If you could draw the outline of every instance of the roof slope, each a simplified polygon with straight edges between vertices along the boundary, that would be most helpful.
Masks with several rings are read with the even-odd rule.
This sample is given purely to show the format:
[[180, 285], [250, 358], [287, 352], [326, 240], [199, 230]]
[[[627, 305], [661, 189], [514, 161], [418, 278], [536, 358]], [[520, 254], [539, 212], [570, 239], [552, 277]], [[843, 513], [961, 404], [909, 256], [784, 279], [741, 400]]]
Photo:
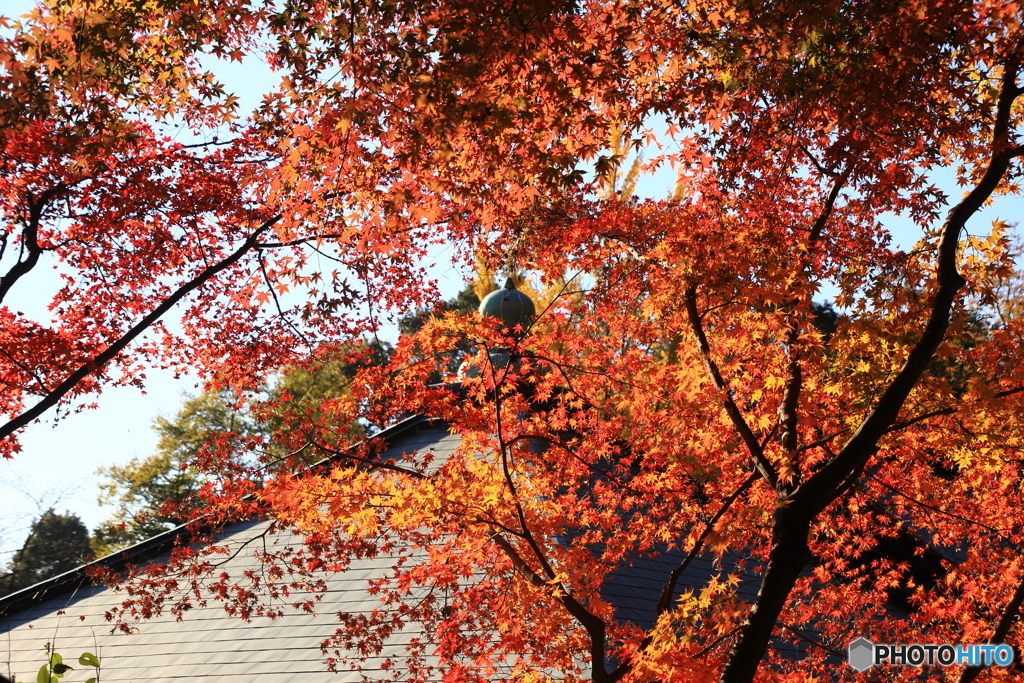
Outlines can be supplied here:
[[[121, 603], [124, 596], [105, 587], [88, 585], [81, 569], [0, 600], [0, 674], [30, 681], [46, 657], [44, 647], [49, 643], [69, 660], [87, 650], [101, 659], [101, 680], [109, 683], [176, 680], [201, 678], [205, 683], [241, 683], [259, 675], [261, 683], [322, 680], [343, 683], [368, 679], [391, 680], [396, 675], [387, 658], [401, 659], [409, 640], [418, 635], [414, 628], [391, 639], [380, 654], [361, 661], [362, 675], [341, 662], [338, 673], [328, 673], [318, 645], [338, 627], [337, 612], [366, 613], [382, 607], [380, 600], [367, 591], [367, 581], [385, 576], [394, 564], [392, 556], [354, 561], [347, 572], [327, 575], [328, 589], [312, 614], [289, 610], [280, 618], [255, 617], [249, 622], [227, 614], [220, 603], [194, 607], [180, 623], [167, 613], [139, 623], [136, 634], [113, 633], [103, 614]], [[601, 593], [616, 607], [617, 618], [649, 628], [666, 577], [682, 558], [678, 552], [638, 559], [611, 574]], [[422, 418], [409, 420], [379, 435], [390, 446], [380, 457], [388, 459], [412, 452], [431, 452], [439, 462], [456, 449], [461, 440], [442, 425]], [[267, 532], [269, 521], [240, 523], [225, 529], [223, 545], [237, 550]], [[679, 582], [679, 590], [702, 586], [711, 575], [729, 568], [713, 566], [711, 557], [697, 557]], [[136, 563], [145, 555], [158, 559], [182, 528], [128, 550]], [[259, 570], [262, 565], [250, 552], [239, 552], [218, 569], [239, 578], [246, 570]], [[281, 531], [265, 538], [270, 549], [301, 545], [300, 537]], [[744, 576], [739, 597], [752, 602], [759, 585], [755, 577]], [[100, 562], [113, 565], [121, 561], [115, 557]]]
[[[327, 672], [318, 645], [337, 628], [337, 611], [368, 612], [381, 606], [380, 601], [366, 591], [366, 580], [383, 575], [393, 564], [391, 557], [381, 557], [354, 562], [347, 572], [327, 577], [328, 590], [314, 614], [290, 612], [275, 620], [256, 616], [248, 623], [226, 614], [220, 603], [192, 609], [181, 623], [167, 613], [140, 623], [136, 634], [112, 633], [103, 613], [122, 602], [123, 596], [103, 586], [77, 585], [67, 577], [57, 584], [70, 587], [71, 592], [53, 596], [31, 605], [20, 593], [6, 597], [0, 604], [20, 599], [25, 608], [0, 616], [0, 672], [18, 680], [32, 680], [46, 658], [44, 648], [48, 642], [69, 660], [88, 650], [101, 659], [101, 679], [106, 683], [201, 679], [206, 683], [241, 683], [259, 676], [261, 683], [322, 680], [343, 683], [362, 680], [356, 672], [339, 670], [338, 674]], [[396, 457], [404, 452], [429, 450], [440, 458], [452, 452], [460, 441], [443, 426], [431, 426], [423, 420], [418, 429], [393, 440], [384, 457]], [[381, 667], [387, 657], [404, 655], [404, 646], [414, 634], [409, 632], [390, 641], [381, 655], [363, 662], [364, 674], [371, 678], [390, 679], [394, 673]], [[235, 549], [266, 532], [269, 521], [235, 524], [225, 531], [224, 544]], [[236, 577], [248, 569], [260, 569], [260, 562], [249, 553], [241, 552], [221, 568]], [[299, 544], [302, 540], [287, 532], [267, 536], [266, 544], [281, 547]]]

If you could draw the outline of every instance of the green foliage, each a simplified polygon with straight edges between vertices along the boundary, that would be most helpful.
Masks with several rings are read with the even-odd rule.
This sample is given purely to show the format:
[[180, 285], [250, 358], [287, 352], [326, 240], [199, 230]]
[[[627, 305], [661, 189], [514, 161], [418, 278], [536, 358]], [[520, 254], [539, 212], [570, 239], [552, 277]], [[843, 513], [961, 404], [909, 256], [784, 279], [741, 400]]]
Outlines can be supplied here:
[[95, 530], [92, 545], [93, 552], [98, 556], [103, 556], [158, 534], [183, 522], [194, 503], [195, 494], [204, 481], [198, 470], [190, 464], [202, 451], [213, 436], [227, 434], [231, 440], [240, 441], [265, 434], [265, 429], [251, 418], [247, 411], [236, 410], [239, 398], [231, 391], [214, 391], [187, 398], [174, 419], [157, 418], [152, 428], [160, 435], [156, 453], [143, 459], [135, 458], [125, 465], [99, 469], [98, 473], [107, 477], [100, 487], [99, 504], [116, 506], [115, 513]]
[[292, 468], [308, 465], [324, 457], [316, 445], [334, 446], [336, 442], [345, 437], [366, 435], [374, 431], [377, 426], [358, 421], [341, 423], [334, 418], [333, 404], [336, 400], [349, 395], [352, 380], [361, 368], [380, 366], [387, 363], [393, 351], [391, 344], [372, 339], [358, 344], [324, 349], [305, 365], [286, 368], [267, 392], [268, 397], [261, 412], [261, 418], [270, 436], [267, 452], [271, 459]]
[[16, 552], [8, 566], [9, 573], [0, 580], [0, 593], [13, 592], [74, 569], [89, 560], [91, 556], [88, 530], [78, 516], [69, 512], [59, 515], [51, 508], [32, 524], [30, 533], [22, 548]]
[[[157, 418], [153, 427], [160, 435], [156, 453], [145, 458], [133, 458], [127, 465], [102, 468], [97, 472], [107, 478], [101, 484], [100, 505], [116, 505], [115, 513], [95, 530], [91, 548], [100, 557], [156, 535], [184, 522], [197, 502], [196, 493], [206, 480], [195, 463], [216, 439], [218, 452], [234, 452], [240, 459], [258, 443], [262, 455], [272, 462], [282, 459], [284, 452], [296, 451], [296, 455], [287, 459], [287, 466], [299, 467], [324, 457], [314, 449], [301, 447], [308, 442], [332, 442], [331, 435], [299, 433], [296, 425], [316, 424], [329, 417], [323, 412], [331, 400], [347, 394], [352, 379], [361, 367], [384, 364], [391, 355], [391, 345], [374, 341], [327, 351], [304, 366], [287, 367], [269, 388], [261, 390], [263, 400], [248, 400], [231, 390], [207, 391], [186, 399], [174, 419]], [[369, 426], [354, 422], [345, 430], [333, 425], [335, 435], [365, 432]], [[255, 405], [256, 411], [244, 409]]]
[[[74, 670], [73, 666], [64, 663], [62, 655], [56, 652], [50, 652], [50, 646], [48, 642], [47, 651], [50, 655], [47, 663], [41, 666], [36, 677], [36, 683], [58, 683], [70, 671]], [[84, 651], [78, 658], [78, 663], [84, 667], [92, 667], [96, 669], [95, 675], [87, 679], [84, 683], [97, 683], [99, 679], [100, 660], [96, 655]], [[6, 678], [0, 675], [0, 683], [9, 683]]]

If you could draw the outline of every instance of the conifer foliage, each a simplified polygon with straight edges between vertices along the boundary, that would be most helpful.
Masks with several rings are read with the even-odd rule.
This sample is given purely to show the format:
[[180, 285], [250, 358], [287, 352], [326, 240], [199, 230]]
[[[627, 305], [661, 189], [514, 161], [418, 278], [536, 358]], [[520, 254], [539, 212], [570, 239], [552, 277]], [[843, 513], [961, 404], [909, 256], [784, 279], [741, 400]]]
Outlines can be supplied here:
[[32, 523], [29, 534], [22, 548], [16, 551], [7, 567], [7, 573], [0, 577], [0, 593], [10, 593], [72, 570], [91, 559], [88, 530], [77, 515], [66, 512], [61, 516], [50, 508]]
[[[349, 652], [368, 657], [404, 621], [421, 621], [432, 639], [412, 641], [403, 676], [429, 678], [428, 653], [451, 680], [530, 680], [766, 682], [855, 679], [834, 657], [858, 635], [880, 642], [1020, 642], [1016, 624], [1024, 590], [1021, 444], [1024, 371], [1019, 317], [983, 317], [1005, 309], [1015, 259], [1006, 222], [980, 225], [976, 213], [996, 196], [1020, 193], [1024, 36], [1018, 4], [991, 0], [820, 1], [386, 0], [164, 2], [141, 14], [111, 0], [48, 0], [1, 45], [0, 209], [5, 217], [0, 345], [4, 454], [17, 453], [16, 432], [37, 417], [113, 383], [139, 383], [146, 363], [198, 369], [216, 388], [257, 386], [269, 369], [295, 363], [307, 369], [347, 355], [385, 318], [426, 307], [438, 298], [420, 268], [429, 250], [444, 242], [460, 262], [539, 276], [545, 299], [525, 330], [442, 311], [400, 342], [383, 367], [366, 362], [347, 392], [289, 412], [275, 438], [282, 452], [238, 459], [227, 435], [194, 464], [217, 475], [204, 489], [204, 525], [267, 514], [308, 539], [292, 556], [266, 556], [268, 584], [228, 575], [204, 585], [215, 556], [187, 547], [127, 601], [115, 619], [176, 607], [173, 589], [228, 599], [245, 616], [279, 611], [282, 597], [317, 587], [317, 570], [342, 571], [353, 558], [389, 551], [408, 554], [373, 591], [392, 609], [342, 618], [323, 645], [333, 665]], [[462, 448], [441, 464], [421, 457], [382, 463], [352, 424], [386, 425], [414, 412], [442, 418], [462, 437]], [[283, 77], [250, 119], [234, 119], [233, 101], [201, 66], [203, 52], [235, 59], [258, 53]], [[671, 565], [645, 625], [618, 620], [600, 589], [622, 565], [660, 554]], [[44, 323], [19, 314], [12, 298], [45, 259], [60, 263], [65, 280]], [[670, 201], [640, 201], [628, 195], [638, 172], [672, 167], [679, 181]], [[923, 238], [912, 251], [893, 247], [881, 223], [891, 211], [915, 222]], [[722, 571], [684, 588], [679, 577], [701, 556], [717, 558]], [[937, 172], [955, 172], [965, 193], [948, 196], [932, 183]], [[452, 357], [470, 357], [483, 370], [458, 379], [447, 366]], [[313, 452], [335, 459], [311, 471], [285, 465]], [[807, 647], [799, 660], [784, 655], [783, 644], [797, 639]], [[185, 126], [194, 143], [166, 134], [171, 124]], [[757, 598], [742, 599], [737, 582], [756, 583]], [[954, 668], [935, 675], [968, 680], [978, 673]], [[834, 316], [813, 301], [834, 298]], [[160, 325], [174, 309], [181, 326]], [[645, 154], [634, 173], [629, 150]]]

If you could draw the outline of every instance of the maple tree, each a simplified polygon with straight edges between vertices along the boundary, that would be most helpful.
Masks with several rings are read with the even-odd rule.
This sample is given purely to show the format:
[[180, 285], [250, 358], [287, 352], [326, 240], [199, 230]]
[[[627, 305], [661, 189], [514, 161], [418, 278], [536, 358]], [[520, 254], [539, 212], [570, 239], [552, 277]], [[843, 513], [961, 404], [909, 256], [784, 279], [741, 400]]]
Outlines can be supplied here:
[[[266, 514], [303, 533], [313, 558], [304, 569], [285, 558], [279, 580], [301, 587], [321, 568], [342, 569], [356, 556], [397, 548], [411, 556], [377, 592], [435, 635], [430, 646], [451, 680], [485, 679], [503, 662], [522, 680], [661, 681], [852, 680], [856, 675], [828, 658], [860, 634], [879, 642], [1019, 642], [1014, 626], [1024, 594], [1020, 562], [1021, 322], [1010, 317], [979, 333], [979, 312], [996, 306], [1015, 265], [1006, 223], [978, 227], [971, 219], [994, 196], [1019, 193], [1023, 35], [1016, 3], [968, 2], [497, 2], [166, 3], [165, 11], [108, 22], [89, 18], [119, 3], [53, 1], [5, 48], [2, 207], [22, 256], [8, 271], [0, 295], [52, 251], [68, 273], [49, 328], [3, 310], [4, 441], [46, 409], [96, 390], [106, 381], [134, 382], [144, 362], [199, 368], [214, 386], [253, 387], [267, 369], [291, 362], [314, 368], [392, 313], [416, 309], [436, 297], [418, 265], [434, 243], [453, 244], [459, 259], [536, 273], [547, 288], [535, 322], [512, 329], [463, 315], [441, 315], [401, 341], [387, 366], [360, 371], [352, 391], [295, 416], [276, 438], [299, 434], [335, 460], [327, 472], [231, 459], [231, 440], [197, 464], [218, 471], [204, 524]], [[442, 463], [382, 461], [347, 428], [356, 418], [384, 425], [411, 412], [442, 418], [463, 437], [461, 450]], [[284, 78], [250, 119], [234, 121], [223, 143], [211, 133], [231, 109], [195, 61], [203, 49], [215, 54], [260, 53]], [[647, 627], [617, 621], [599, 589], [623, 563], [657, 554], [679, 558]], [[671, 164], [680, 179], [672, 200], [642, 202], [608, 187], [631, 149], [646, 149], [645, 170]], [[693, 558], [707, 554], [729, 558], [760, 583], [753, 605], [737, 599], [735, 573], [724, 570], [693, 591], [678, 582]], [[344, 619], [325, 648], [372, 647], [396, 627], [395, 614]], [[514, 361], [441, 386], [427, 383], [456, 354], [474, 353], [481, 369], [497, 348]], [[892, 247], [881, 221], [889, 211], [911, 218], [924, 236], [912, 252]], [[190, 580], [167, 575], [123, 609], [123, 617], [167, 606], [169, 586]], [[32, 46], [56, 44], [98, 66], [84, 75]], [[949, 199], [931, 180], [941, 168], [953, 168], [967, 192]], [[160, 137], [171, 116], [203, 140], [195, 148]], [[835, 291], [836, 328], [824, 330], [814, 298]], [[200, 576], [211, 557], [192, 547], [177, 553]], [[180, 330], [159, 327], [159, 318], [187, 298]], [[812, 642], [798, 661], [784, 655], [779, 643], [800, 637]], [[424, 675], [425, 642], [410, 653], [410, 677]], [[275, 611], [241, 586], [249, 614]], [[902, 617], [884, 606], [895, 591], [905, 599]], [[411, 599], [415, 585], [448, 599]], [[901, 677], [894, 669], [872, 672], [879, 681]], [[878, 549], [909, 546], [905, 560]], [[971, 681], [978, 669], [943, 674]], [[110, 22], [123, 33], [95, 33]]]
[[[48, 411], [81, 408], [89, 396], [111, 383], [143, 386], [147, 364], [210, 374], [231, 387], [257, 385], [267, 370], [303, 357], [319, 344], [310, 337], [345, 339], [366, 328], [366, 317], [343, 310], [380, 279], [361, 250], [336, 248], [337, 272], [304, 273], [304, 262], [318, 242], [334, 235], [326, 199], [297, 195], [279, 198], [268, 177], [288, 151], [267, 138], [259, 125], [232, 125], [236, 102], [201, 64], [201, 55], [240, 57], [242, 48], [252, 48], [263, 12], [218, 6], [222, 28], [205, 22], [207, 7], [174, 8], [142, 12], [127, 3], [53, 2], [42, 5], [24, 20], [3, 19], [0, 142], [0, 206], [5, 220], [0, 249], [0, 313], [3, 317], [3, 410], [11, 419], [0, 427], [5, 457], [18, 452], [17, 432]], [[48, 304], [49, 322], [24, 315], [13, 296], [30, 288], [37, 271], [56, 265], [63, 282]], [[288, 288], [318, 282], [325, 294], [315, 300], [281, 301]], [[304, 216], [317, 215], [316, 227], [299, 237], [291, 233]], [[187, 309], [177, 325], [165, 326], [166, 314], [180, 304]]]

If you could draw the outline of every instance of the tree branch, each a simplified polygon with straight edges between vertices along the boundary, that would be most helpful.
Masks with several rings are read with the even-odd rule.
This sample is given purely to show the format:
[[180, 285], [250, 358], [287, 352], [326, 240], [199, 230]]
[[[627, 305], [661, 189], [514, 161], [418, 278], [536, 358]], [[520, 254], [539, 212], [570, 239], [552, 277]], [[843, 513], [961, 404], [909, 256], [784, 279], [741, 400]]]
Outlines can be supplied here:
[[792, 633], [802, 640], [808, 643], [816, 646], [834, 655], [843, 659], [847, 659], [847, 654], [837, 650], [823, 643], [784, 623], [779, 623], [780, 627]]
[[428, 476], [420, 472], [392, 464], [386, 461], [373, 459], [360, 456], [351, 451], [343, 451], [318, 443], [310, 441], [313, 446], [338, 458], [360, 463], [374, 469], [383, 469], [403, 474], [418, 479], [426, 479]]
[[263, 250], [293, 246], [297, 246], [326, 239], [339, 239], [345, 235], [338, 233], [336, 234], [315, 235], [303, 238], [298, 238], [290, 241], [282, 242], [259, 243], [254, 246], [257, 250]]
[[614, 683], [623, 674], [613, 677], [606, 672], [604, 665], [604, 651], [606, 626], [604, 621], [595, 615], [571, 595], [561, 583], [547, 581], [535, 572], [524, 560], [512, 544], [499, 533], [495, 532], [491, 536], [491, 540], [495, 542], [509, 558], [516, 570], [533, 585], [544, 590], [553, 598], [563, 605], [566, 609], [586, 630], [591, 641], [592, 679], [594, 683]]
[[[887, 431], [889, 433], [901, 430], [920, 422], [936, 417], [955, 414], [962, 406], [950, 407], [938, 409], [901, 421], [890, 426]], [[994, 398], [1004, 398], [1019, 393], [1024, 392], [1024, 387], [1018, 387], [1011, 389], [1002, 391], [994, 394]]]
[[992, 155], [982, 179], [947, 215], [941, 230], [938, 248], [937, 285], [928, 320], [920, 338], [900, 370], [857, 430], [836, 456], [805, 482], [794, 495], [794, 502], [804, 507], [813, 516], [831, 503], [840, 484], [865, 466], [880, 439], [895, 422], [907, 398], [919, 380], [944, 337], [955, 298], [965, 281], [958, 271], [956, 262], [959, 237], [968, 220], [983, 204], [996, 188], [1009, 166], [1012, 157], [1006, 143], [1009, 133], [1009, 115], [1017, 92], [1016, 79], [1020, 65], [1019, 46], [1005, 65], [991, 142]]
[[935, 294], [925, 328], [901, 369], [851, 438], [835, 456], [791, 494], [780, 500], [774, 514], [770, 558], [758, 596], [720, 679], [721, 683], [749, 683], [755, 676], [778, 618], [801, 571], [811, 557], [807, 544], [811, 523], [862, 471], [877, 449], [877, 443], [895, 422], [908, 396], [916, 385], [945, 335], [954, 301], [965, 281], [957, 269], [958, 241], [966, 222], [995, 190], [1009, 166], [1012, 157], [1008, 146], [1010, 110], [1018, 93], [1016, 83], [1022, 46], [1019, 42], [1005, 64], [991, 142], [992, 155], [983, 177], [961, 202], [950, 210], [940, 232]]
[[715, 514], [708, 522], [692, 548], [680, 564], [671, 571], [668, 581], [662, 589], [656, 609], [656, 614], [659, 616], [670, 609], [678, 581], [687, 568], [702, 550], [705, 541], [721, 518], [738, 498], [761, 476], [759, 472], [753, 472], [740, 485], [726, 500]]
[[[782, 484], [788, 492], [794, 490], [801, 482], [801, 469], [798, 455], [799, 441], [799, 403], [803, 382], [799, 344], [800, 324], [795, 309], [800, 300], [794, 296], [788, 304], [786, 347], [788, 359], [783, 398], [778, 410], [779, 424], [781, 431], [780, 443], [787, 459], [789, 471], [785, 473]], [[813, 256], [822, 233], [835, 208], [835, 204], [852, 171], [852, 164], [842, 172], [833, 174], [834, 182], [808, 234], [806, 256], [801, 271], [801, 280], [807, 281], [813, 264]]]
[[579, 603], [556, 578], [557, 574], [528, 526], [525, 512], [519, 499], [519, 494], [511, 473], [508, 454], [509, 446], [503, 434], [501, 393], [495, 389], [494, 396], [495, 421], [501, 469], [504, 481], [509, 492], [520, 529], [519, 535], [528, 546], [547, 576], [546, 581], [530, 568], [511, 544], [497, 533], [492, 536], [521, 572], [535, 585], [545, 585], [549, 591], [586, 630], [590, 639], [590, 649], [593, 683], [612, 683], [613, 679], [609, 679], [605, 663], [606, 623]]
[[746, 445], [756, 468], [760, 473], [773, 487], [777, 487], [777, 473], [766, 457], [760, 443], [746, 422], [741, 412], [729, 393], [728, 388], [717, 365], [711, 356], [710, 344], [702, 325], [696, 299], [696, 287], [691, 285], [685, 292], [685, 305], [691, 330], [697, 341], [699, 354], [714, 386], [719, 392], [724, 407], [735, 428]]
[[0, 302], [4, 301], [10, 290], [18, 280], [32, 270], [36, 265], [40, 256], [44, 250], [38, 245], [38, 230], [42, 215], [49, 201], [58, 195], [66, 189], [66, 185], [60, 184], [42, 193], [37, 200], [29, 203], [29, 218], [23, 229], [21, 239], [23, 249], [28, 255], [23, 261], [20, 254], [18, 261], [11, 266], [7, 273], [0, 278]]
[[[1004, 609], [1001, 618], [987, 643], [994, 644], [1000, 644], [1004, 642], [1017, 616], [1024, 599], [1024, 579], [1022, 579], [1014, 593]], [[983, 671], [984, 667], [974, 666], [967, 666], [963, 670], [957, 683], [970, 683]]]
[[266, 221], [249, 236], [237, 249], [224, 259], [206, 268], [194, 278], [180, 287], [150, 313], [94, 358], [81, 366], [33, 407], [16, 416], [0, 427], [0, 440], [7, 438], [55, 405], [78, 385], [82, 380], [101, 369], [162, 316], [186, 296], [234, 264], [255, 247], [258, 237], [280, 219], [279, 215]]
[[1002, 540], [1006, 540], [1002, 530], [997, 529], [981, 522], [964, 517], [941, 509], [937, 507], [916, 499], [881, 480], [873, 474], [868, 473], [869, 478], [893, 493], [909, 501], [914, 504], [942, 515], [947, 516], [974, 525], [981, 527], [995, 534]]

